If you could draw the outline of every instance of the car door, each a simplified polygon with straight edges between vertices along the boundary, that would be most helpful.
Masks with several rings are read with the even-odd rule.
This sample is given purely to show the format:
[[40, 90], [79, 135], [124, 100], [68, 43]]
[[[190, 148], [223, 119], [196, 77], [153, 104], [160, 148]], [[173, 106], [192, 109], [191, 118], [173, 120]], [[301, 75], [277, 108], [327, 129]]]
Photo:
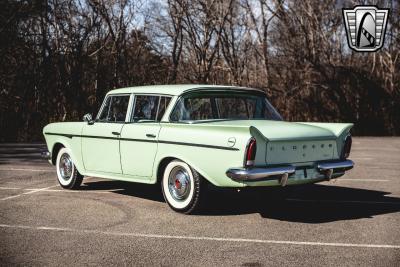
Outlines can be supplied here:
[[93, 124], [87, 124], [83, 127], [82, 136], [82, 153], [84, 165], [87, 171], [102, 172], [120, 174], [122, 173], [121, 167], [119, 146], [121, 130], [127, 118], [130, 95], [126, 94], [127, 95], [108, 95], [105, 100], [99, 113], [97, 118]]
[[140, 176], [146, 179], [152, 175], [154, 160], [157, 151], [158, 143], [158, 136], [160, 129], [160, 121], [168, 105], [171, 98], [167, 96], [145, 95], [136, 95], [135, 97], [132, 115], [130, 122], [124, 125], [121, 134], [120, 151], [121, 149], [121, 162], [123, 174], [129, 175]]

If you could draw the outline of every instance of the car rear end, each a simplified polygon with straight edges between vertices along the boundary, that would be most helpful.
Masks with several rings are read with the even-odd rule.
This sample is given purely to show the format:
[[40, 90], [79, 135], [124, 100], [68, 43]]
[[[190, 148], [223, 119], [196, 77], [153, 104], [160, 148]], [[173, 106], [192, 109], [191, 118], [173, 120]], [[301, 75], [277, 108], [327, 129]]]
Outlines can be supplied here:
[[[343, 131], [338, 131], [337, 135], [333, 132], [324, 128], [296, 123], [279, 122], [262, 127], [255, 127], [251, 130], [252, 136], [249, 140], [245, 150], [243, 167], [234, 167], [227, 170], [226, 175], [233, 180], [249, 186], [270, 186], [279, 185], [283, 186], [288, 185], [311, 183], [328, 180], [342, 176], [345, 172], [353, 167], [354, 163], [348, 158], [350, 154], [352, 140], [349, 131], [352, 125], [348, 124], [339, 125]], [[291, 128], [289, 124], [293, 124]], [[308, 130], [309, 134], [305, 134]]]

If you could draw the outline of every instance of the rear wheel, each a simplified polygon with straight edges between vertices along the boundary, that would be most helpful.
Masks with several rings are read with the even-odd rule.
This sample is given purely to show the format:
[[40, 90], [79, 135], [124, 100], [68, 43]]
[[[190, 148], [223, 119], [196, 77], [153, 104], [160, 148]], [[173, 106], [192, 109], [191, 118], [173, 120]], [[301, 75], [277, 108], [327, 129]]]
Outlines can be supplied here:
[[58, 153], [56, 162], [57, 176], [59, 184], [64, 188], [69, 189], [76, 189], [82, 184], [83, 177], [78, 171], [72, 160], [69, 149], [65, 148], [61, 148]]
[[161, 185], [164, 197], [165, 200], [172, 209], [178, 212], [189, 214], [198, 209], [200, 205], [200, 198], [201, 194], [204, 195], [202, 184], [202, 177], [192, 168], [187, 164], [179, 160], [173, 160], [165, 168]]

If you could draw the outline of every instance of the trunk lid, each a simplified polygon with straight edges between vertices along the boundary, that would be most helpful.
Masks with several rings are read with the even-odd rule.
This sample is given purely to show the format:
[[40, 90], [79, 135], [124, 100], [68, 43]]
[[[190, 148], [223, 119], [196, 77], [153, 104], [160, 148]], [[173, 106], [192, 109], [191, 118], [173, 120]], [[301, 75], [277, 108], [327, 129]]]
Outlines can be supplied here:
[[258, 162], [264, 161], [268, 164], [274, 164], [297, 163], [310, 162], [326, 160], [337, 158], [337, 145], [336, 141], [337, 137], [334, 132], [321, 126], [300, 123], [279, 121], [257, 120], [242, 120], [238, 121], [235, 120], [231, 121], [225, 121], [215, 122], [215, 124], [222, 125], [239, 126], [250, 127], [253, 137], [265, 139], [265, 143], [266, 148], [261, 150], [263, 155], [257, 154]]
[[263, 123], [258, 123], [251, 125], [267, 139], [265, 161], [268, 164], [274, 164], [297, 163], [310, 162], [334, 159], [336, 150], [336, 135], [330, 130], [317, 126], [298, 123], [275, 121], [263, 121]]
[[336, 154], [336, 140], [321, 140], [289, 141], [272, 141], [267, 143], [266, 155], [265, 159], [266, 163], [271, 164], [296, 163], [310, 162], [328, 160], [334, 159]]

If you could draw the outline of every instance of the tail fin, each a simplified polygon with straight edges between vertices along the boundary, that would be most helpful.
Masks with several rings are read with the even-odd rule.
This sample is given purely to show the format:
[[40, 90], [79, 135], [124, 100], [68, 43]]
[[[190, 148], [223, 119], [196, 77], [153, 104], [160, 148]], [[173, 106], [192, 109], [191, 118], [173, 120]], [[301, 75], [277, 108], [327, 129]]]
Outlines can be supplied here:
[[352, 128], [354, 124], [352, 123], [318, 123], [300, 122], [304, 124], [305, 124], [319, 127], [327, 129], [334, 133], [336, 137], [340, 138], [346, 136], [349, 132], [351, 128]]

